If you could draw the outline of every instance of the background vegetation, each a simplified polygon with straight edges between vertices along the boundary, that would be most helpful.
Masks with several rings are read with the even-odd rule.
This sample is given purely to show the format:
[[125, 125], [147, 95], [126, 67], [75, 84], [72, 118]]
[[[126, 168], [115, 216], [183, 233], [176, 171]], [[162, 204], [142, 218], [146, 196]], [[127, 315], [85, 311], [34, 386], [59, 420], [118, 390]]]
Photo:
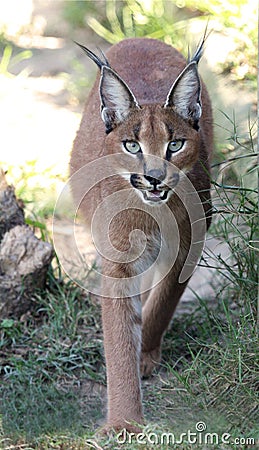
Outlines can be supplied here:
[[[207, 426], [207, 431], [220, 434], [229, 432], [233, 440], [240, 437], [258, 439], [258, 347], [257, 324], [258, 255], [257, 150], [256, 146], [257, 124], [252, 113], [253, 103], [250, 116], [242, 128], [235, 118], [236, 112], [230, 115], [223, 110], [224, 125], [215, 124], [216, 135], [220, 135], [220, 126], [226, 128], [227, 141], [217, 140], [212, 173], [212, 181], [215, 212], [210, 234], [227, 243], [231, 254], [227, 259], [220, 254], [205, 254], [199, 264], [217, 267], [214, 302], [198, 297], [191, 310], [178, 314], [165, 338], [162, 368], [154, 379], [143, 383], [145, 408], [149, 423], [146, 429], [160, 433], [173, 430], [177, 435], [195, 427], [196, 420], [203, 420]], [[120, 448], [115, 441], [98, 441], [94, 436], [94, 429], [102, 416], [105, 377], [99, 307], [96, 302], [65, 278], [57, 262], [49, 274], [47, 290], [35, 296], [35, 309], [20, 319], [11, 318], [0, 321], [0, 369], [1, 379], [0, 396], [0, 448], [74, 449], [97, 448]], [[59, 19], [64, 25], [67, 36], [80, 39], [86, 27], [99, 36], [95, 39], [112, 44], [126, 37], [135, 36], [155, 37], [176, 46], [186, 54], [186, 42], [194, 40], [192, 36], [203, 32], [208, 20], [215, 33], [231, 36], [234, 49], [213, 69], [256, 97], [256, 43], [257, 35], [256, 16], [252, 2], [240, 0], [185, 1], [161, 0], [139, 1], [112, 1], [60, 1]], [[23, 168], [11, 163], [8, 168], [10, 178], [17, 187], [17, 194], [25, 201], [28, 223], [40, 228], [43, 238], [50, 239], [48, 224], [54, 207], [57, 185], [57, 169], [50, 166], [42, 170], [36, 160], [29, 160]], [[34, 49], [23, 49], [17, 45], [17, 35], [11, 39], [4, 28], [1, 37], [2, 59], [0, 65], [0, 76], [17, 79], [24, 69], [20, 69], [16, 75], [12, 68], [35, 57]], [[75, 98], [82, 99], [91, 83], [80, 61], [73, 61], [71, 72], [62, 76], [66, 86], [68, 107], [76, 107]], [[235, 449], [249, 448], [248, 444], [232, 444]], [[58, 174], [58, 184], [66, 179], [66, 173]], [[180, 449], [198, 448], [186, 442]], [[134, 444], [123, 448], [135, 449], [144, 447]], [[6, 165], [7, 158], [1, 154], [0, 160]], [[46, 25], [45, 33], [52, 34]], [[210, 446], [217, 449], [225, 446]]]

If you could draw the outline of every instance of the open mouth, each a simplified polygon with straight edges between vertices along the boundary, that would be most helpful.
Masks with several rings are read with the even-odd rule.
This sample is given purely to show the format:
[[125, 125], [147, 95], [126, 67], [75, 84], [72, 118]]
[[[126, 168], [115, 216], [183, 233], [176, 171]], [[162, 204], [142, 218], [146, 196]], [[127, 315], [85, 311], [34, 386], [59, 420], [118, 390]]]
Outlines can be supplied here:
[[148, 190], [142, 191], [144, 199], [147, 201], [156, 202], [166, 201], [168, 195], [168, 191], [166, 190], [161, 191], [154, 189], [155, 190], [147, 191]]
[[[152, 177], [146, 176], [145, 177], [137, 174], [131, 174], [130, 181], [133, 187], [137, 190], [139, 194], [141, 193], [143, 197], [144, 201], [150, 204], [158, 204], [165, 203], [171, 195], [172, 191], [172, 187], [167, 185], [156, 179]], [[149, 181], [149, 186], [146, 185], [147, 180]]]

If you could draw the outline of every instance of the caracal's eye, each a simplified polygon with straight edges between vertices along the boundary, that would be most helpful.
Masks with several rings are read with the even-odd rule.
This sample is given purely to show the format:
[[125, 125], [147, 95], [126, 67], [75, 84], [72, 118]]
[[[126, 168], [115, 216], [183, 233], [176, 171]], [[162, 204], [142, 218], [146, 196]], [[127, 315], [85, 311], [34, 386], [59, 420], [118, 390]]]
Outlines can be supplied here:
[[172, 153], [175, 153], [179, 151], [183, 146], [185, 141], [182, 139], [180, 140], [174, 140], [169, 142], [168, 147], [168, 151]]
[[138, 142], [134, 141], [127, 141], [123, 142], [125, 149], [129, 152], [133, 154], [136, 154], [141, 151], [141, 148]]

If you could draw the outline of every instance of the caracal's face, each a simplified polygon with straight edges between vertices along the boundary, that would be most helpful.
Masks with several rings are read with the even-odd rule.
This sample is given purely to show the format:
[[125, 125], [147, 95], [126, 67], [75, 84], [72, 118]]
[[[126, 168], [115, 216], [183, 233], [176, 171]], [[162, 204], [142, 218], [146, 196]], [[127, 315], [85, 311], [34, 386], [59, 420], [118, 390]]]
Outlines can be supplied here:
[[178, 184], [183, 176], [191, 170], [198, 158], [199, 150], [199, 133], [189, 124], [170, 108], [165, 109], [163, 106], [155, 105], [157, 106], [145, 106], [138, 110], [133, 112], [129, 117], [107, 136], [106, 141], [106, 145], [109, 149], [109, 153], [116, 153], [123, 152], [135, 159], [137, 169], [135, 173], [127, 172], [125, 166], [121, 174], [136, 191], [140, 196], [144, 202], [153, 205], [160, 205], [167, 202], [171, 195], [174, 189]]

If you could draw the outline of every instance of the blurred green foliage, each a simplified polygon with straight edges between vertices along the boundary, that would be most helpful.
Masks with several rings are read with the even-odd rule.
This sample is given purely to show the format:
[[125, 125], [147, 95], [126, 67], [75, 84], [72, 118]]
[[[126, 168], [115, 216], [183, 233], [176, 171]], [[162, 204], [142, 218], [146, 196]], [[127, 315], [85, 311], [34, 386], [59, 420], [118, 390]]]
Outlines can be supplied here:
[[223, 72], [230, 72], [234, 79], [253, 81], [255, 85], [257, 61], [257, 22], [256, 3], [252, 0], [201, 0], [194, 1], [190, 0], [126, 0], [93, 1], [66, 1], [64, 7], [64, 16], [71, 26], [84, 27], [88, 26], [98, 35], [110, 43], [113, 44], [125, 38], [134, 37], [146, 37], [160, 39], [169, 44], [173, 44], [181, 51], [186, 50], [186, 41], [191, 43], [190, 28], [194, 25], [195, 30], [202, 33], [209, 18], [209, 29], [230, 35], [235, 43], [235, 49], [229, 53], [227, 60], [221, 68]]
[[25, 50], [13, 56], [13, 49], [11, 45], [7, 44], [4, 48], [2, 56], [0, 62], [0, 75], [11, 76], [13, 75], [10, 72], [11, 68], [20, 62], [24, 60], [29, 59], [32, 57], [32, 52], [29, 50]]
[[[65, 177], [57, 173], [54, 167], [52, 166], [45, 168], [38, 164], [38, 160], [30, 160], [22, 165], [10, 166], [8, 168], [8, 181], [12, 182], [15, 186], [16, 192], [16, 196], [23, 201], [26, 211], [26, 218], [27, 222], [40, 228], [39, 224], [36, 224], [37, 220], [40, 224], [42, 219], [51, 216], [56, 203], [58, 183], [62, 184]], [[46, 191], [47, 190], [48, 194], [46, 197]]]
[[79, 0], [70, 0], [68, 1], [64, 1], [63, 18], [70, 24], [71, 28], [79, 28], [85, 26], [85, 14], [91, 14], [92, 12], [94, 15], [99, 8], [99, 3], [103, 3], [102, 2]]

